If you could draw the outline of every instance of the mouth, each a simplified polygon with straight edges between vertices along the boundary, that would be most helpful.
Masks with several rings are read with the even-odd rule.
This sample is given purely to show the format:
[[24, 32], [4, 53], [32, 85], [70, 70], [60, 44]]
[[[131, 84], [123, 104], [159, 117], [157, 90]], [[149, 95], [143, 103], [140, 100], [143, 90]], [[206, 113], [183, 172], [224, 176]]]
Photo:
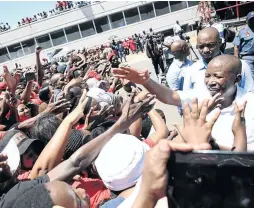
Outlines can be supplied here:
[[211, 92], [219, 92], [222, 91], [218, 88], [209, 88], [208, 86], [208, 90]]

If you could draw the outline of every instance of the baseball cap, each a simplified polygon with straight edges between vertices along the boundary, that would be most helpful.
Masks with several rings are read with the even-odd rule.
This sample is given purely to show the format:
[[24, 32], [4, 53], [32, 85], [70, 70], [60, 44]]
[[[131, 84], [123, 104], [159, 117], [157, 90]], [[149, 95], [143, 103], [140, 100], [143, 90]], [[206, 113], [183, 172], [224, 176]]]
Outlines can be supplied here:
[[254, 18], [254, 11], [250, 12], [249, 12], [247, 16], [247, 21], [253, 18]]
[[30, 145], [35, 144], [38, 149], [38, 151], [42, 151], [43, 147], [44, 149], [44, 145], [41, 141], [37, 139], [30, 139], [26, 134], [21, 131], [17, 130], [11, 130], [6, 133], [3, 139], [6, 138], [6, 139], [10, 139], [11, 138], [15, 143], [18, 148], [19, 152], [19, 155], [23, 155], [29, 147]]
[[10, 137], [10, 132], [7, 132], [3, 138], [0, 142], [0, 152], [5, 154], [8, 156], [7, 163], [10, 168], [10, 169], [13, 176], [19, 167], [20, 163], [20, 156], [18, 148], [15, 142], [13, 141], [11, 135]]

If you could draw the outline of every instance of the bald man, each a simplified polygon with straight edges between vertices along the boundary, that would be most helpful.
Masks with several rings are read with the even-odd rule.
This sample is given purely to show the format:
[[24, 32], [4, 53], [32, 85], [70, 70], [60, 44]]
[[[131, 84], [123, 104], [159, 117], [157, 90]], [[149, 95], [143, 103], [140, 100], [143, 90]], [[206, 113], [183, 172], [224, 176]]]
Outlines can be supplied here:
[[[253, 112], [254, 100], [254, 94], [250, 92], [247, 92], [238, 86], [241, 79], [241, 72], [242, 64], [240, 60], [232, 55], [220, 55], [209, 62], [203, 80], [205, 87], [192, 89], [187, 91], [174, 91], [164, 86], [159, 84], [151, 79], [148, 70], [144, 70], [139, 72], [135, 69], [128, 68], [114, 69], [115, 76], [130, 80], [143, 85], [151, 94], [155, 94], [157, 99], [166, 104], [182, 107], [185, 102], [191, 103], [194, 97], [198, 98], [199, 103], [206, 99], [212, 98], [212, 96], [216, 96], [225, 98], [221, 102], [221, 114], [212, 129], [212, 136], [216, 141], [220, 147], [225, 147], [229, 150], [231, 149], [234, 141], [234, 136], [232, 132], [232, 126], [235, 116], [234, 109], [232, 105], [234, 100], [240, 106], [247, 100], [247, 105], [245, 111], [247, 142], [248, 150], [254, 151], [254, 116]], [[212, 110], [210, 114], [206, 117], [208, 121], [216, 110]]]
[[[218, 30], [212, 27], [211, 27], [203, 29], [199, 33], [197, 39], [197, 46], [196, 46], [202, 58], [202, 59], [193, 64], [185, 75], [184, 86], [183, 88], [185, 89], [204, 88], [204, 82], [203, 82], [205, 75], [206, 70], [209, 63], [213, 58], [218, 56], [223, 53], [220, 52], [221, 41], [220, 36]], [[254, 89], [254, 81], [252, 77], [251, 70], [248, 64], [244, 61], [242, 61], [242, 77], [241, 81], [238, 85], [247, 91], [253, 91]]]
[[183, 90], [184, 76], [185, 69], [192, 65], [192, 62], [187, 58], [190, 54], [189, 47], [187, 43], [183, 40], [175, 40], [171, 45], [171, 53], [173, 54], [174, 58], [173, 62], [170, 66], [168, 72], [166, 76], [167, 83], [170, 89], [175, 90]]

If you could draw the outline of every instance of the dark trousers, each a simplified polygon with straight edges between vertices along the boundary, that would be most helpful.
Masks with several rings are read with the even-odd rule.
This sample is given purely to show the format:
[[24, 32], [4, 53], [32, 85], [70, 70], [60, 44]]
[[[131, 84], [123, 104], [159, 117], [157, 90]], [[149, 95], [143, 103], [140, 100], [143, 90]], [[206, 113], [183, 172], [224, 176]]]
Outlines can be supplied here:
[[154, 68], [157, 76], [159, 73], [159, 66], [160, 68], [163, 74], [164, 72], [165, 74], [165, 70], [163, 62], [162, 56], [156, 56], [152, 58], [152, 63], [154, 67]]

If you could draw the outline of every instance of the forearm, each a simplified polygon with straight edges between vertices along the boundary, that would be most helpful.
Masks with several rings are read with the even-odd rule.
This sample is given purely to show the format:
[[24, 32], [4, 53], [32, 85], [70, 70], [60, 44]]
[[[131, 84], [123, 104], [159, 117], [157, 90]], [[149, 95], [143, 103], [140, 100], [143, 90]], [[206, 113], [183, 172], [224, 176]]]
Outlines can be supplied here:
[[238, 46], [234, 46], [234, 56], [239, 57], [239, 50]]
[[169, 133], [168, 129], [164, 121], [159, 114], [155, 109], [152, 109], [148, 114], [151, 120], [153, 126], [155, 130], [155, 133], [151, 135], [151, 139], [156, 143], [158, 143], [160, 139], [167, 138], [167, 137]]
[[22, 122], [18, 125], [18, 129], [21, 129], [19, 130], [23, 129], [27, 129], [33, 126], [33, 125], [39, 117], [43, 115], [43, 113], [41, 113], [36, 116]]
[[138, 138], [140, 136], [142, 129], [142, 118], [137, 119], [135, 122], [133, 122], [129, 128], [130, 134]]
[[26, 86], [26, 87], [21, 95], [21, 100], [23, 100], [23, 103], [26, 104], [30, 102], [31, 98], [30, 99], [32, 91], [32, 87], [33, 83], [30, 81], [29, 81]]
[[72, 155], [70, 159], [75, 166], [83, 167], [81, 168], [84, 169], [88, 167], [95, 159], [97, 157], [101, 150], [104, 146], [115, 134], [119, 133], [123, 133], [128, 127], [125, 126], [118, 120], [114, 125], [105, 132], [91, 141], [84, 145]]
[[240, 130], [234, 134], [234, 140], [233, 147], [235, 148], [234, 151], [247, 151], [247, 136], [245, 131], [240, 131]]
[[40, 60], [40, 54], [38, 53], [36, 53], [36, 62], [37, 76], [37, 83], [41, 86], [43, 81], [44, 71], [43, 73], [42, 66]]
[[137, 197], [132, 207], [133, 208], [154, 208], [157, 202], [157, 200], [153, 199], [154, 198], [148, 196], [145, 194], [143, 194], [140, 192]]
[[42, 175], [51, 170], [55, 167], [61, 162], [70, 134], [72, 127], [72, 122], [68, 119], [66, 118], [61, 124], [52, 138], [43, 150], [36, 162], [29, 176], [29, 178], [33, 179], [37, 177]]
[[181, 106], [181, 101], [179, 96], [177, 92], [173, 91], [166, 87], [158, 83], [151, 79], [149, 79], [149, 81], [144, 84], [144, 87], [152, 94], [156, 95], [156, 98], [160, 101], [166, 104], [174, 105], [177, 106]]

